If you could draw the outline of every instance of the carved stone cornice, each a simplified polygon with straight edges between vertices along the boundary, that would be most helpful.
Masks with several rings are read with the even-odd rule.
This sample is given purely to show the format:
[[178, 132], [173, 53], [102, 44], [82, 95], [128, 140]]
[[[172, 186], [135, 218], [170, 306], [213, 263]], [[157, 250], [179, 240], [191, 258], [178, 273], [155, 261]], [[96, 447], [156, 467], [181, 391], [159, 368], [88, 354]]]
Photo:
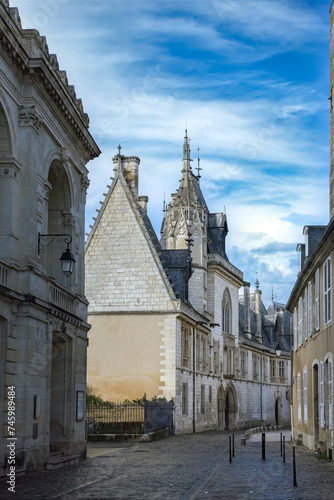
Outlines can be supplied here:
[[100, 151], [88, 130], [89, 124], [89, 116], [84, 112], [81, 99], [77, 98], [74, 86], [68, 84], [66, 72], [60, 70], [56, 55], [49, 53], [46, 37], [40, 35], [38, 31], [33, 29], [22, 29], [18, 9], [10, 8], [7, 0], [0, 0], [0, 45], [3, 51], [11, 60], [13, 64], [20, 72], [24, 82], [25, 78], [37, 81], [42, 86], [61, 113], [81, 143], [90, 160], [100, 155]]

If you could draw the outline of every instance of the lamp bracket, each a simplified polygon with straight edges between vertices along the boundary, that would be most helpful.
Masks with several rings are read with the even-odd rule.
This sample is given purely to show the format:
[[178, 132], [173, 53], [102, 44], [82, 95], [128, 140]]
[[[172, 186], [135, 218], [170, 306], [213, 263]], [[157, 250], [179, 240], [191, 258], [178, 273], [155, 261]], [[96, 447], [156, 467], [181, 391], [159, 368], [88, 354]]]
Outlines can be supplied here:
[[67, 234], [44, 234], [38, 233], [38, 255], [45, 252], [47, 247], [55, 240], [58, 242], [64, 241], [67, 245], [68, 247], [71, 242], [72, 242], [72, 238], [71, 235]]

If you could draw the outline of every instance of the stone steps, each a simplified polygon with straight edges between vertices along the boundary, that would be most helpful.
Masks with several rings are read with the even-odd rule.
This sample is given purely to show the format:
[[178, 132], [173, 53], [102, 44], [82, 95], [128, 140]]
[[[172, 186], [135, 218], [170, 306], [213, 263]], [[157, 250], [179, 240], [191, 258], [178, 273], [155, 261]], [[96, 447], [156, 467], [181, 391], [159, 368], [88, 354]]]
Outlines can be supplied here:
[[46, 468], [47, 470], [63, 468], [69, 465], [73, 465], [79, 463], [80, 459], [80, 455], [66, 455], [65, 456], [63, 452], [60, 452], [56, 453], [52, 453], [49, 458], [48, 463], [47, 461]]

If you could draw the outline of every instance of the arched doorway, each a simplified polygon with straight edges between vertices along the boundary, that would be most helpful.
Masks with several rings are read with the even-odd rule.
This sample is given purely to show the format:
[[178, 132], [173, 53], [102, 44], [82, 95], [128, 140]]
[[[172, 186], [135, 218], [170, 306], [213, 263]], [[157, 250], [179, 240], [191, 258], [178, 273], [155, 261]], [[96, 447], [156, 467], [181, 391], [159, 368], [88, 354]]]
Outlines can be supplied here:
[[234, 428], [235, 427], [235, 423], [237, 408], [237, 400], [235, 391], [232, 385], [227, 389], [227, 391], [225, 397], [225, 430], [229, 430]]

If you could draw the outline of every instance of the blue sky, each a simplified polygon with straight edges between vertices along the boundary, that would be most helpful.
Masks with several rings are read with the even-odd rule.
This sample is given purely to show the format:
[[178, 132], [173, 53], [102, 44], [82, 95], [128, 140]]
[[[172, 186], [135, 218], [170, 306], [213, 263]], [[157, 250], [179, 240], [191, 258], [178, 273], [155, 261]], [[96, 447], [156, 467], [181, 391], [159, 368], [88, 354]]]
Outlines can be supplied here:
[[184, 130], [187, 126], [195, 166], [199, 146], [202, 170], [201, 186], [211, 213], [226, 210], [228, 221], [227, 254], [232, 264], [240, 269], [253, 288], [257, 273], [265, 304], [269, 306], [273, 287], [276, 300], [286, 303], [297, 274], [296, 244], [303, 241], [302, 229], [305, 224], [328, 224], [329, 32], [329, 0], [154, 0], [11, 0], [11, 7], [18, 6], [23, 28], [35, 28], [47, 38], [50, 53], [56, 53], [61, 69], [65, 69], [90, 118], [90, 130], [103, 154], [88, 165], [91, 183], [88, 193], [86, 218], [88, 231], [113, 172], [112, 159], [121, 143], [123, 154], [139, 156], [141, 160], [139, 194], [149, 196], [149, 215], [158, 234], [160, 229], [164, 191], [168, 202], [177, 188], [182, 166], [182, 150]]

